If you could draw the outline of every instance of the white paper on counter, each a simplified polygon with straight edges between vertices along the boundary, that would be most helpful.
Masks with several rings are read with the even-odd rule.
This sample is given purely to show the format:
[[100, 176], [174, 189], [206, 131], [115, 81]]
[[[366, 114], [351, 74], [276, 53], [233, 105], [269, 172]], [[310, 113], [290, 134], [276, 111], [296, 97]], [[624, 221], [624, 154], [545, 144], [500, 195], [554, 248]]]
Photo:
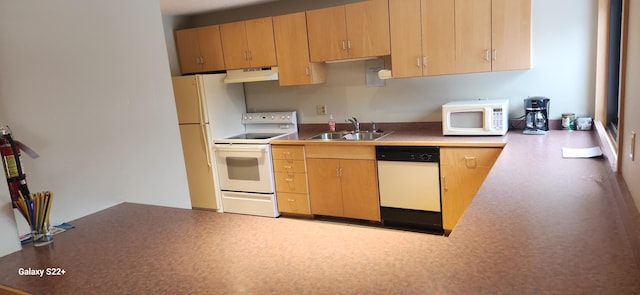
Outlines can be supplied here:
[[603, 155], [603, 153], [600, 147], [596, 146], [597, 147], [583, 148], [562, 148], [562, 154], [563, 158], [588, 158], [599, 157]]

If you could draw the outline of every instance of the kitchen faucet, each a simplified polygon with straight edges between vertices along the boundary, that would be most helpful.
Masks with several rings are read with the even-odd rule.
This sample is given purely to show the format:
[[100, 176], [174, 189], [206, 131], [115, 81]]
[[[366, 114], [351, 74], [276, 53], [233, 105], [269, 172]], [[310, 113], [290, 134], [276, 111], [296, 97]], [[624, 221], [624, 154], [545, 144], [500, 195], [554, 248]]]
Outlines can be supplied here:
[[355, 129], [355, 132], [359, 132], [360, 130], [360, 126], [358, 121], [356, 117], [352, 117], [345, 120], [345, 122], [349, 122], [353, 124]]

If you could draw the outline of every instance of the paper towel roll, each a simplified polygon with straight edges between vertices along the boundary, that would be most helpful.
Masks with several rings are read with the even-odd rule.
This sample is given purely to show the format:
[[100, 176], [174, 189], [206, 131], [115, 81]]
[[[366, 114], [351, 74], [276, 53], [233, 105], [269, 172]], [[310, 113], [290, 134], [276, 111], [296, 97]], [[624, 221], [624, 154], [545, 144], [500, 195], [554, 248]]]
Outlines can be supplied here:
[[378, 70], [378, 75], [379, 79], [390, 79], [392, 78], [392, 74], [391, 70], [380, 70], [379, 72]]

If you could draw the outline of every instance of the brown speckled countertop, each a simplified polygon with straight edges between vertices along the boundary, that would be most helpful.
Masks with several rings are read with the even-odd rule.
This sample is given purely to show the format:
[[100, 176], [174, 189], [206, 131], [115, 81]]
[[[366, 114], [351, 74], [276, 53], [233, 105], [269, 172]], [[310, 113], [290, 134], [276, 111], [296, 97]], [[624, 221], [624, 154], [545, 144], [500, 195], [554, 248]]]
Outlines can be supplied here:
[[[449, 237], [326, 221], [291, 218], [271, 218], [159, 207], [125, 203], [71, 222], [77, 228], [55, 236], [53, 245], [40, 248], [27, 247], [21, 251], [0, 258], [0, 282], [38, 294], [640, 294], [640, 267], [610, 184], [612, 172], [606, 159], [562, 159], [561, 147], [591, 147], [599, 144], [594, 132], [552, 131], [544, 136], [523, 135], [513, 131], [502, 139], [508, 143], [477, 195]], [[40, 278], [18, 276], [19, 267], [31, 268], [62, 267], [68, 271], [65, 276]]]
[[[361, 145], [410, 145], [433, 146], [463, 146], [486, 147], [503, 147], [507, 142], [507, 136], [443, 136], [440, 123], [406, 124], [393, 123], [389, 124], [380, 123], [379, 125], [385, 126], [384, 130], [391, 133], [377, 140], [364, 140], [360, 141], [346, 140], [307, 140], [313, 136], [325, 132], [326, 126], [323, 125], [319, 126], [302, 127], [299, 132], [272, 141], [272, 144], [289, 144], [287, 145], [314, 144]], [[336, 130], [352, 130], [353, 128], [346, 127], [342, 125]], [[369, 126], [361, 130], [370, 130]]]

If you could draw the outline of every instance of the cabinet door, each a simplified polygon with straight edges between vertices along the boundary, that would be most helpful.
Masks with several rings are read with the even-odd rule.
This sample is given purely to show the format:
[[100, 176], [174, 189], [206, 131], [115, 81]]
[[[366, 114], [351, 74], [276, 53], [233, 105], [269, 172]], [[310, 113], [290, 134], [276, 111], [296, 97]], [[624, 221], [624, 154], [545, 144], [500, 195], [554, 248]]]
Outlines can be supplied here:
[[491, 61], [490, 57], [491, 53], [491, 0], [455, 0], [455, 17], [456, 39], [456, 73], [488, 72], [491, 71]]
[[502, 150], [501, 148], [440, 148], [440, 158], [442, 200], [443, 216], [443, 227], [447, 230], [452, 230], [471, 202], [485, 179]]
[[222, 45], [220, 35], [219, 25], [213, 25], [199, 28], [197, 29], [198, 37], [198, 41], [200, 45], [200, 53], [202, 57], [202, 71], [206, 72], [224, 70], [225, 68]]
[[176, 48], [180, 66], [181, 74], [202, 72], [202, 66], [200, 58], [200, 46], [198, 40], [198, 34], [197, 29], [186, 29], [184, 30], [175, 30], [175, 36]]
[[531, 68], [531, 0], [493, 0], [492, 5], [492, 71], [527, 69]]
[[343, 216], [342, 193], [341, 180], [339, 174], [339, 160], [331, 159], [307, 159], [309, 195], [311, 211], [312, 214], [316, 214], [334, 216]]
[[[280, 86], [300, 85], [316, 83], [321, 81], [317, 79], [313, 79], [309, 57], [309, 49], [307, 33], [307, 28], [305, 12], [278, 16], [273, 18], [274, 32], [278, 64], [279, 78], [279, 82]], [[324, 82], [323, 78], [321, 82]]]
[[310, 58], [311, 62], [320, 62], [344, 59], [348, 58], [348, 54], [346, 46], [347, 37], [345, 6], [332, 7], [306, 11], [308, 31]]
[[220, 29], [224, 58], [224, 62], [227, 69], [235, 69], [250, 68], [250, 64], [248, 58], [248, 49], [245, 26], [245, 21], [239, 22], [220, 24]]
[[389, 14], [392, 52], [391, 50], [392, 67], [393, 78], [415, 77], [422, 76], [422, 36], [421, 27], [420, 0], [389, 0]]
[[276, 66], [277, 64], [272, 18], [273, 17], [265, 17], [267, 18], [262, 18], [244, 21], [245, 23], [247, 46], [249, 57], [249, 62], [252, 67], [263, 67]]
[[390, 55], [389, 13], [389, 5], [388, 0], [369, 0], [345, 5], [347, 34], [347, 46], [349, 58], [355, 58]]
[[207, 145], [200, 125], [180, 125], [180, 132], [186, 171], [191, 202], [193, 208], [217, 209], [213, 178], [213, 172], [207, 156]]
[[378, 191], [378, 185], [375, 160], [340, 160], [340, 168], [342, 192], [343, 214], [346, 217], [376, 221], [380, 221], [380, 209]]
[[455, 38], [456, 34], [455, 29], [455, 0], [422, 0], [421, 11], [422, 9], [422, 39], [423, 57], [424, 75], [440, 75], [456, 73], [456, 43]]

